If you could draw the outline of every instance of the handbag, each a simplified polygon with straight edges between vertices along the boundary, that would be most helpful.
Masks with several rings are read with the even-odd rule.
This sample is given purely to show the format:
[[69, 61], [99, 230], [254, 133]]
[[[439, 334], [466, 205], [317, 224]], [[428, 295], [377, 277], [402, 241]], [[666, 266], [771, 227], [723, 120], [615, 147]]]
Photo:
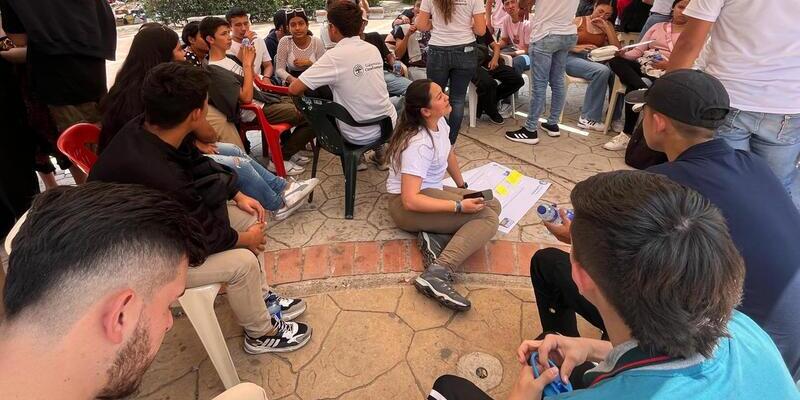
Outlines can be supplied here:
[[643, 132], [642, 124], [639, 123], [632, 134], [625, 152], [625, 160], [626, 164], [636, 169], [644, 170], [652, 166], [664, 163], [668, 161], [665, 153], [653, 150], [648, 147]]

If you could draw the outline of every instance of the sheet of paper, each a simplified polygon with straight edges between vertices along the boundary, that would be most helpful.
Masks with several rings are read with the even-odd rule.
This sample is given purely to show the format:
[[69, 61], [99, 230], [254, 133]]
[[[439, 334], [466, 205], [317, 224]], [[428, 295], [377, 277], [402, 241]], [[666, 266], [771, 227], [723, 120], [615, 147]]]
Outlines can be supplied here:
[[[513, 228], [540, 199], [550, 186], [550, 183], [526, 176], [519, 172], [497, 163], [492, 162], [482, 166], [462, 172], [464, 179], [469, 185], [469, 189], [477, 191], [491, 189], [502, 206], [498, 231], [508, 234]], [[444, 181], [445, 186], [456, 186], [451, 178]]]
[[654, 40], [647, 40], [649, 41], [645, 41], [637, 43], [636, 43], [621, 47], [620, 50], [626, 50], [637, 47], [639, 46], [648, 44], [654, 42]]

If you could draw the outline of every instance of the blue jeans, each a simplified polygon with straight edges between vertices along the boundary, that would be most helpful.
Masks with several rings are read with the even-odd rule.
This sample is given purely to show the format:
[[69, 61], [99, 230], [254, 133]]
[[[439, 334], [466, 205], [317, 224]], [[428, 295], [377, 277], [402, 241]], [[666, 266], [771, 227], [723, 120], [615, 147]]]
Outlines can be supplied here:
[[476, 71], [477, 65], [477, 55], [475, 49], [475, 43], [465, 45], [449, 46], [429, 46], [426, 66], [428, 78], [443, 88], [449, 87], [449, 94], [452, 110], [448, 119], [448, 124], [450, 128], [450, 142], [455, 143], [462, 121], [464, 113], [464, 108], [468, 86]]
[[[581, 115], [581, 117], [593, 121], [602, 122], [604, 118], [603, 110], [606, 100], [606, 94], [615, 76], [608, 65], [601, 63], [591, 61], [586, 58], [586, 53], [569, 53], [566, 64], [566, 73], [571, 76], [588, 80], [589, 84], [586, 90]], [[622, 103], [618, 101], [614, 113], [613, 120], [621, 118]]]
[[637, 41], [641, 41], [645, 33], [654, 25], [658, 23], [671, 21], [672, 17], [671, 15], [664, 15], [656, 13], [651, 13], [640, 31], [640, 35]]
[[797, 166], [800, 155], [800, 114], [785, 115], [781, 114], [771, 114], [731, 109], [723, 125], [716, 132], [716, 136], [722, 138], [735, 149], [750, 151], [762, 157], [769, 165], [791, 196], [794, 203], [800, 210], [800, 199], [798, 187], [800, 183], [797, 178], [798, 172]]
[[384, 70], [384, 79], [390, 96], [404, 96], [408, 87], [412, 81], [402, 76], [395, 75], [394, 73]]
[[530, 131], [537, 130], [539, 117], [544, 107], [546, 99], [546, 90], [549, 82], [552, 92], [550, 114], [547, 120], [547, 124], [557, 124], [566, 100], [566, 96], [564, 84], [564, 78], [566, 67], [566, 62], [569, 51], [577, 43], [577, 35], [549, 35], [531, 44], [528, 51], [532, 61], [533, 82], [532, 87], [532, 97], [529, 108], [529, 113], [524, 127]]
[[524, 73], [522, 72], [529, 70], [531, 65], [530, 60], [530, 55], [520, 55], [512, 57], [512, 66], [517, 73], [521, 75]]
[[277, 210], [284, 206], [283, 193], [287, 181], [274, 175], [235, 145], [217, 142], [218, 154], [206, 155], [217, 162], [234, 170], [238, 176], [238, 182], [241, 192], [256, 199], [267, 209], [273, 211]]

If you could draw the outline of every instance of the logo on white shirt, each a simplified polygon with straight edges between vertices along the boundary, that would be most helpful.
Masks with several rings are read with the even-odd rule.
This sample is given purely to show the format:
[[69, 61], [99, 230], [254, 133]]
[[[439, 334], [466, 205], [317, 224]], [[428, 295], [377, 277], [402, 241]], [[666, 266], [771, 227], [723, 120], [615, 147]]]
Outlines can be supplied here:
[[353, 72], [354, 76], [359, 77], [360, 77], [363, 75], [364, 71], [364, 67], [360, 64], [356, 64], [353, 68]]

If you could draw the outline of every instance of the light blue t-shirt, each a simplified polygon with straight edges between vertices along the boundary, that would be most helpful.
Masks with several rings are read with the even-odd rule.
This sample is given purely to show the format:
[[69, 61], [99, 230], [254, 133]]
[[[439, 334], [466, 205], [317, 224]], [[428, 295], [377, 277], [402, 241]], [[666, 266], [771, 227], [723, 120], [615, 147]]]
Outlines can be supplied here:
[[685, 360], [629, 370], [599, 382], [591, 388], [576, 391], [545, 399], [651, 399], [714, 399], [779, 399], [783, 400], [800, 399], [800, 394], [791, 378], [780, 354], [769, 336], [748, 317], [736, 310], [728, 326], [730, 338], [721, 338], [712, 359], [700, 359], [687, 367]]

